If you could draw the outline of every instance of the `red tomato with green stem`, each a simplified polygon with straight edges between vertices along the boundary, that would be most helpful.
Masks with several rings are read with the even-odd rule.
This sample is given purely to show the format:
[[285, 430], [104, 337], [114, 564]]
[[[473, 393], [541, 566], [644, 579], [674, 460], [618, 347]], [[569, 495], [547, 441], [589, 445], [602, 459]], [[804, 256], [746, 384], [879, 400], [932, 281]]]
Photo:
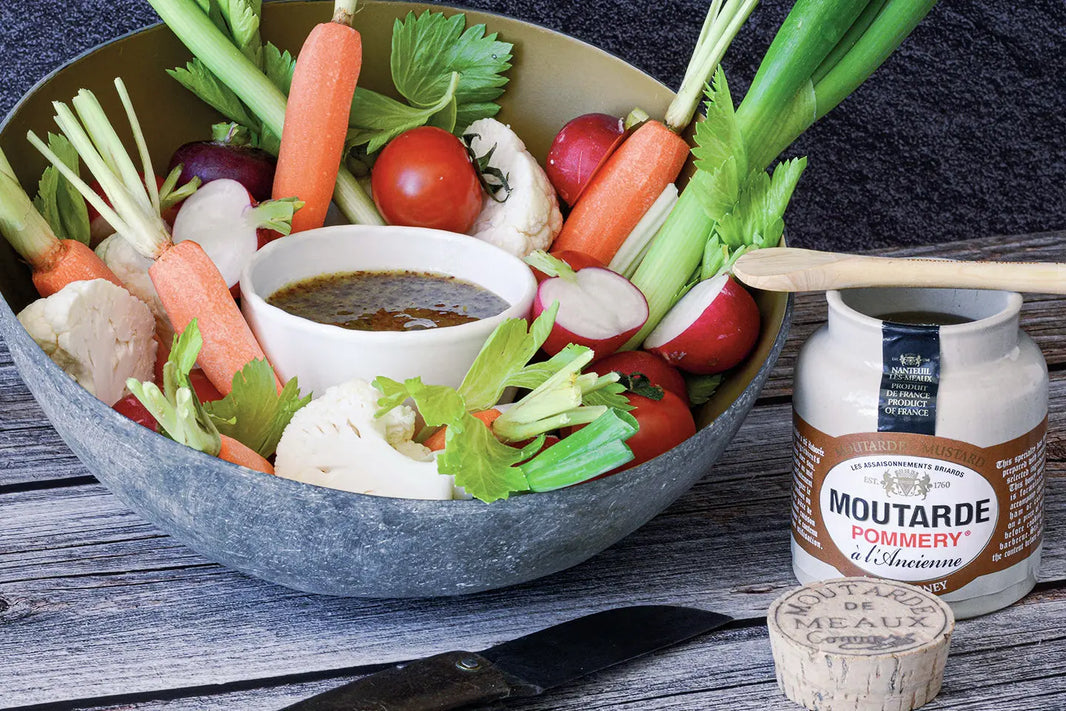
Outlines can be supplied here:
[[462, 142], [452, 134], [440, 128], [424, 126], [402, 133], [385, 146], [376, 160], [371, 176], [371, 187], [374, 201], [385, 220], [390, 224], [433, 228], [465, 233], [472, 227], [482, 207], [482, 190], [477, 173]]
[[626, 394], [633, 409], [628, 413], [637, 419], [639, 430], [625, 442], [634, 453], [634, 459], [622, 467], [618, 471], [633, 467], [656, 457], [683, 442], [696, 433], [696, 425], [690, 409], [678, 396], [668, 390], [664, 390], [662, 399], [657, 400], [631, 393]]

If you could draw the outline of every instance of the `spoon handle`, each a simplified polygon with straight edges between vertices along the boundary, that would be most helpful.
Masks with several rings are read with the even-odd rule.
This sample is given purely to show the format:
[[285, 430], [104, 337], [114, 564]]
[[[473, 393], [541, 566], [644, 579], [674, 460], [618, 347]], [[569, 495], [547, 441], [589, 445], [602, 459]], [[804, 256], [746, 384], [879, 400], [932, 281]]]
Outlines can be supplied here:
[[770, 291], [800, 292], [862, 287], [932, 287], [1004, 290], [1033, 293], [1066, 294], [1066, 263], [1025, 263], [954, 261], [935, 259], [895, 258], [841, 254], [793, 248], [768, 248], [749, 252], [741, 256], [734, 265], [734, 275], [749, 286]]

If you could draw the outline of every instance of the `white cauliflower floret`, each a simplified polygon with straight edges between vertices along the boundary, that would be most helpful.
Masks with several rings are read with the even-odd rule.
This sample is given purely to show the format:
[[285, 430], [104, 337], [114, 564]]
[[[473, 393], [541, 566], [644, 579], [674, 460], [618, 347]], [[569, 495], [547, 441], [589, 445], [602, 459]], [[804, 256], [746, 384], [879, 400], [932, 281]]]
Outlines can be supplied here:
[[303, 482], [358, 493], [401, 498], [434, 499], [451, 499], [453, 494], [453, 477], [439, 474], [431, 450], [412, 440], [415, 424], [415, 412], [409, 407], [401, 405], [380, 418], [374, 416], [382, 393], [364, 380], [353, 380], [329, 388], [319, 397], [297, 411], [284, 431], [277, 448], [275, 471], [276, 475]]
[[475, 120], [462, 134], [473, 135], [471, 147], [475, 155], [482, 156], [493, 150], [488, 164], [504, 173], [512, 190], [509, 197], [501, 203], [485, 195], [482, 210], [469, 234], [499, 247], [521, 258], [538, 249], [547, 250], [562, 227], [563, 221], [555, 191], [543, 169], [526, 149], [522, 140], [506, 125], [492, 118]]
[[156, 353], [155, 322], [149, 308], [140, 300], [122, 288], [102, 279], [72, 282], [56, 293], [33, 302], [18, 314], [18, 319], [38, 344], [51, 359], [88, 391], [110, 406], [126, 395], [126, 380], [131, 377], [141, 381], [152, 380]]
[[129, 292], [147, 304], [156, 321], [158, 334], [163, 341], [168, 344], [173, 341], [174, 330], [148, 273], [153, 261], [138, 253], [126, 239], [116, 232], [106, 238], [95, 248], [95, 252], [119, 279]]

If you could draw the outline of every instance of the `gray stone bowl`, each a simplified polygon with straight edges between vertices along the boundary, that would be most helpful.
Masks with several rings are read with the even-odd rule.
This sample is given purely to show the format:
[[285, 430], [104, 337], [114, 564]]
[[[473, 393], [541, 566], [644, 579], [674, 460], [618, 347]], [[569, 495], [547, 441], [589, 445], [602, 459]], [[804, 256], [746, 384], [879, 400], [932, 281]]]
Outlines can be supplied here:
[[[131, 509], [207, 558], [268, 581], [309, 592], [360, 597], [425, 597], [478, 592], [528, 581], [580, 563], [637, 529], [675, 500], [710, 470], [751, 409], [785, 342], [792, 302], [782, 295], [758, 294], [765, 327], [755, 351], [699, 413], [700, 430], [688, 441], [648, 463], [611, 477], [552, 493], [518, 496], [502, 502], [406, 500], [374, 497], [316, 487], [247, 470], [174, 443], [124, 418], [87, 393], [46, 357], [13, 316], [36, 296], [25, 267], [5, 242], [0, 245], [0, 332], [22, 377], [60, 435], [91, 472]], [[653, 115], [661, 115], [672, 94], [664, 86], [618, 59], [571, 38], [507, 18], [468, 11], [468, 19], [484, 23], [516, 46], [516, 58], [502, 114], [542, 159], [555, 131], [569, 118], [592, 110], [623, 114], [638, 103]], [[82, 85], [110, 98], [109, 83], [136, 59], [137, 71], [125, 77], [159, 163], [180, 143], [202, 137], [216, 117], [163, 75], [163, 69], [186, 62], [188, 55], [167, 30], [154, 27], [96, 49], [41, 81], [0, 125], [0, 142], [25, 186], [34, 186], [44, 164], [23, 139], [29, 127], [42, 134], [51, 128], [51, 99], [68, 100]], [[328, 16], [328, 2], [267, 5], [262, 35], [293, 51], [312, 24]], [[386, 57], [391, 20], [412, 6], [399, 3], [374, 3], [359, 14], [366, 58]], [[375, 88], [387, 86], [387, 62], [365, 61], [361, 83]], [[567, 87], [552, 85], [567, 76]]]

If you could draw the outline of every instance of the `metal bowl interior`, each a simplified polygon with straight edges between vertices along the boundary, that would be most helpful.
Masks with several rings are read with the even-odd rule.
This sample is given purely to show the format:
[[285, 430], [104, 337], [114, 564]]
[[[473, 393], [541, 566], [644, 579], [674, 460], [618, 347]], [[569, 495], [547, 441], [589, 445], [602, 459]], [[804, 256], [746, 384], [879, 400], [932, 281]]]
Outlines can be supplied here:
[[[62, 437], [90, 471], [131, 509], [206, 557], [259, 578], [304, 591], [362, 597], [423, 597], [469, 593], [525, 582], [580, 563], [643, 525], [708, 473], [750, 410], [785, 341], [792, 301], [780, 294], [758, 294], [764, 327], [755, 351], [699, 413], [700, 431], [691, 439], [655, 460], [612, 477], [552, 493], [516, 497], [489, 505], [476, 501], [439, 502], [372, 497], [316, 487], [252, 472], [178, 445], [127, 420], [84, 391], [46, 357], [13, 316], [36, 297], [27, 269], [4, 241], [0, 245], [0, 331], [23, 378]], [[164, 74], [164, 69], [184, 64], [190, 56], [167, 29], [155, 26], [95, 49], [41, 81], [0, 125], [0, 142], [24, 185], [33, 186], [45, 164], [23, 138], [29, 128], [41, 134], [53, 128], [51, 100], [68, 100], [82, 86], [97, 91], [109, 112], [120, 109], [110, 82], [122, 75], [138, 108], [155, 161], [164, 164], [178, 144], [203, 138], [217, 116]], [[619, 59], [575, 39], [513, 19], [467, 11], [468, 23], [481, 22], [515, 45], [515, 60], [500, 119], [511, 124], [541, 160], [556, 130], [574, 116], [595, 110], [623, 115], [638, 104], [653, 115], [662, 115], [672, 95], [666, 87]], [[365, 44], [361, 84], [386, 92], [391, 86], [387, 61], [393, 18], [432, 6], [394, 2], [368, 2], [356, 19]], [[266, 4], [262, 35], [294, 53], [312, 25], [328, 17], [330, 5], [324, 1]]]

